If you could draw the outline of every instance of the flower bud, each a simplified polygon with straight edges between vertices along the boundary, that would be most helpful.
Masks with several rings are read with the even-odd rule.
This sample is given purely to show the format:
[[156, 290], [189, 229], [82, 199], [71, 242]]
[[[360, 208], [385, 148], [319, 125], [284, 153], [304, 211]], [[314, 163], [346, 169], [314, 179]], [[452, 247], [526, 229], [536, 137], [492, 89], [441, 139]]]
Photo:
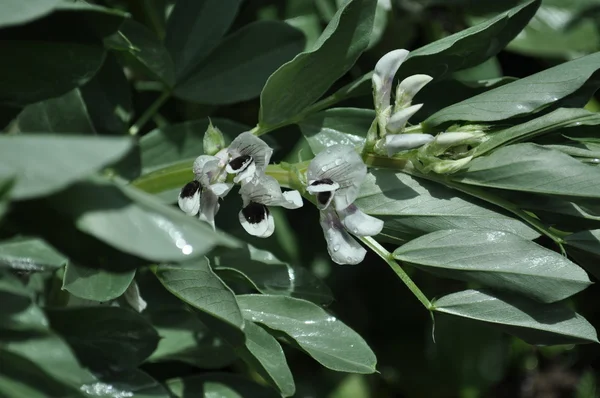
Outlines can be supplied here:
[[396, 153], [401, 151], [413, 149], [418, 148], [434, 140], [434, 136], [427, 134], [401, 134], [387, 135], [385, 138], [385, 147], [387, 151], [388, 156], [391, 156]]
[[470, 140], [477, 139], [483, 136], [483, 133], [459, 132], [446, 132], [440, 134], [435, 137], [436, 144], [444, 146], [451, 146], [464, 143]]
[[433, 79], [432, 77], [427, 75], [421, 74], [416, 74], [418, 75], [413, 75], [406, 78], [397, 86], [394, 111], [396, 111], [406, 107], [410, 105], [414, 96], [427, 84]]
[[390, 118], [386, 126], [386, 129], [389, 133], [396, 134], [400, 133], [404, 128], [407, 122], [424, 104], [417, 104], [401, 110], [393, 114]]
[[473, 156], [469, 156], [464, 158], [456, 160], [441, 160], [432, 164], [429, 168], [433, 171], [438, 174], [450, 174], [454, 173], [458, 171], [464, 167], [472, 160]]
[[211, 121], [204, 135], [203, 140], [203, 149], [205, 154], [210, 155], [214, 155], [218, 152], [225, 147], [225, 143], [224, 138], [222, 132], [218, 128], [213, 126]]
[[376, 64], [372, 78], [374, 94], [374, 101], [375, 109], [378, 113], [386, 108], [390, 106], [390, 102], [392, 87], [392, 83], [395, 75], [400, 66], [408, 56], [409, 52], [403, 49], [398, 49], [387, 53]]

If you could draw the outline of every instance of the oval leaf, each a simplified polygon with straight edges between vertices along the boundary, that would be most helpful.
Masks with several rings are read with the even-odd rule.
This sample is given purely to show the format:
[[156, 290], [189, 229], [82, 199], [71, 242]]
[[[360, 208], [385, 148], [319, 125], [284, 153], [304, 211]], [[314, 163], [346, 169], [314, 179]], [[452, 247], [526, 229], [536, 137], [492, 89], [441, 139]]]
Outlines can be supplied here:
[[122, 295], [127, 289], [133, 280], [135, 274], [135, 270], [121, 273], [115, 273], [107, 271], [77, 266], [72, 263], [68, 263], [64, 275], [62, 288], [77, 297], [88, 300], [103, 302], [114, 299]]
[[14, 269], [32, 271], [50, 270], [59, 268], [66, 264], [67, 258], [53, 248], [40, 238], [25, 238], [23, 239], [16, 239], [0, 242], [0, 267], [8, 267]]
[[320, 307], [310, 302], [289, 297], [268, 295], [239, 295], [237, 299], [244, 316], [248, 319], [284, 333], [294, 340], [300, 347], [325, 367], [333, 370], [357, 373], [375, 373], [376, 357], [367, 344], [359, 335], [335, 317], [329, 314]]
[[531, 344], [548, 345], [598, 342], [596, 331], [592, 325], [580, 315], [559, 303], [543, 304], [516, 296], [502, 295], [485, 290], [468, 290], [444, 296], [433, 303], [434, 311], [485, 322], [520, 338]]
[[0, 27], [4, 27], [14, 25], [25, 23], [37, 18], [39, 18], [51, 12], [60, 1], [61, 0], [29, 0], [25, 7], [21, 0], [5, 0], [2, 5], [2, 13], [0, 13]]
[[496, 231], [447, 230], [434, 232], [408, 242], [394, 251], [394, 258], [410, 263], [421, 269], [440, 275], [463, 280], [477, 282], [487, 286], [515, 292], [543, 302], [552, 302], [564, 299], [588, 287], [591, 283], [585, 271], [562, 255], [542, 247], [535, 243], [506, 232]]

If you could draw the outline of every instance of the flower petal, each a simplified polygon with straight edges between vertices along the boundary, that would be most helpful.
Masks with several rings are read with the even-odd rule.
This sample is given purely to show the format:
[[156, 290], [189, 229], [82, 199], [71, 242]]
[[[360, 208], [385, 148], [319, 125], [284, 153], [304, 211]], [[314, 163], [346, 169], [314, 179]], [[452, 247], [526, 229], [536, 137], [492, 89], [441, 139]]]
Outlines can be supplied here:
[[240, 182], [245, 183], [250, 182], [256, 173], [256, 164], [254, 160], [251, 156], [247, 155], [243, 155], [233, 159], [226, 167], [227, 172], [231, 174], [237, 174], [233, 181], [236, 183]]
[[178, 199], [178, 204], [181, 210], [187, 214], [192, 216], [197, 214], [199, 210], [200, 206], [200, 182], [195, 180], [186, 184], [181, 190]]
[[231, 183], [215, 183], [206, 188], [216, 195], [221, 198], [225, 197], [233, 187], [235, 185]]
[[250, 156], [254, 160], [257, 170], [264, 171], [269, 163], [273, 150], [262, 140], [249, 132], [244, 132], [235, 138], [230, 145], [227, 152], [230, 154], [232, 159], [242, 156]]
[[415, 95], [427, 84], [433, 79], [431, 76], [423, 74], [416, 74], [418, 75], [413, 75], [406, 78], [398, 85], [396, 92], [395, 104], [395, 108], [399, 109], [400, 108], [410, 104]]
[[294, 209], [302, 206], [302, 200], [299, 192], [293, 191], [282, 193], [280, 185], [275, 178], [263, 174], [254, 176], [252, 180], [242, 186], [239, 192], [243, 199], [244, 205], [254, 202], [269, 206], [281, 206], [290, 209]]
[[251, 235], [264, 238], [271, 236], [274, 231], [274, 219], [265, 205], [253, 202], [251, 202], [240, 211], [238, 215], [239, 220], [243, 228]]
[[355, 151], [353, 147], [344, 145], [334, 145], [319, 153], [311, 162], [307, 171], [307, 177], [308, 181], [321, 181], [326, 179], [338, 184], [339, 186], [333, 198], [336, 209], [344, 209], [356, 199], [361, 185], [367, 173], [367, 168], [359, 154]]
[[359, 209], [355, 205], [351, 205], [347, 208], [338, 212], [342, 225], [351, 233], [358, 236], [373, 236], [379, 234], [382, 230], [384, 223], [383, 221], [379, 219], [366, 214]]
[[418, 148], [434, 140], [434, 136], [427, 134], [416, 134], [400, 134], [386, 135], [385, 140], [385, 147], [389, 156], [401, 151], [413, 149]]
[[375, 110], [378, 112], [382, 111], [389, 107], [392, 88], [392, 82], [397, 71], [401, 65], [408, 56], [409, 52], [403, 49], [399, 49], [387, 53], [376, 64], [372, 78], [372, 82], [374, 91], [374, 98]]
[[334, 210], [331, 209], [320, 212], [320, 222], [327, 243], [328, 251], [333, 261], [338, 264], [358, 264], [363, 260], [366, 254], [366, 250], [346, 231]]
[[220, 198], [210, 189], [206, 189], [202, 191], [202, 196], [200, 202], [200, 212], [199, 216], [200, 220], [207, 222], [215, 231], [215, 217], [220, 207], [218, 200]]
[[135, 280], [133, 280], [129, 286], [123, 294], [125, 299], [130, 306], [138, 312], [142, 312], [143, 310], [147, 308], [147, 302], [142, 298], [140, 293], [139, 288]]
[[314, 195], [315, 193], [322, 192], [334, 191], [340, 188], [338, 183], [334, 182], [330, 179], [326, 178], [321, 180], [310, 181], [306, 189], [310, 194]]
[[386, 126], [386, 130], [390, 133], [395, 134], [400, 133], [404, 128], [407, 122], [424, 104], [417, 104], [400, 110], [392, 115], [389, 120]]
[[218, 182], [223, 182], [226, 176], [223, 170], [223, 166], [219, 158], [215, 156], [201, 155], [194, 162], [193, 167], [193, 171], [203, 187], [207, 187], [213, 183]]

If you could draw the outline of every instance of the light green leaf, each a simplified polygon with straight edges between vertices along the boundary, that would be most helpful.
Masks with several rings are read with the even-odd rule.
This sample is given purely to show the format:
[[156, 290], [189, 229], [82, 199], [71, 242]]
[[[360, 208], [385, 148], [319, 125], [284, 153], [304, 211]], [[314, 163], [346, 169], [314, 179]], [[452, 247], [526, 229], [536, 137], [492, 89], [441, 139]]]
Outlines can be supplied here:
[[247, 321], [245, 325], [246, 343], [245, 347], [238, 348], [237, 352], [245, 362], [261, 375], [262, 377], [279, 390], [282, 396], [286, 397], [294, 395], [295, 391], [295, 385], [292, 374], [289, 368], [282, 348], [278, 341], [266, 331], [252, 322]]
[[372, 170], [363, 183], [358, 197], [355, 203], [361, 210], [383, 220], [385, 224], [381, 236], [396, 243], [406, 241], [434, 231], [449, 229], [467, 229], [471, 230], [492, 229], [513, 233], [527, 239], [536, 239], [540, 234], [521, 221], [490, 208], [486, 203], [438, 184], [404, 174], [386, 170]]
[[303, 52], [281, 67], [270, 76], [261, 94], [261, 106], [259, 120], [260, 126], [272, 126], [282, 123], [295, 116], [322, 96], [333, 83], [347, 72], [354, 64], [359, 56], [366, 48], [369, 43], [377, 1], [368, 0], [348, 0], [336, 13], [311, 51]]
[[488, 139], [482, 143], [475, 149], [474, 156], [480, 156], [487, 153], [496, 148], [531, 139], [538, 136], [566, 128], [587, 125], [596, 125], [600, 124], [600, 114], [583, 109], [577, 108], [560, 108], [552, 112], [538, 117], [530, 121], [488, 134]]
[[28, 135], [6, 135], [0, 136], [0, 176], [16, 176], [16, 183], [10, 194], [15, 199], [28, 199], [57, 192], [70, 184], [87, 176], [122, 157], [132, 147], [132, 141], [127, 138], [63, 136], [26, 134]]
[[216, 272], [224, 278], [228, 276], [248, 282], [254, 288], [260, 292], [266, 294], [281, 295], [305, 299], [320, 304], [329, 304], [333, 299], [331, 291], [323, 282], [303, 267], [296, 267], [279, 260], [270, 252], [248, 245], [242, 249], [224, 251], [216, 257], [214, 268]]
[[3, 304], [3, 309], [0, 313], [0, 330], [31, 331], [44, 331], [48, 329], [48, 322], [43, 312], [34, 303], [31, 293], [14, 277], [8, 274], [0, 273], [0, 299]]
[[434, 302], [434, 311], [485, 322], [492, 326], [518, 337], [531, 344], [544, 345], [589, 343], [598, 341], [595, 329], [585, 318], [559, 303], [543, 304], [513, 295], [503, 295], [486, 290], [467, 290], [444, 296]]
[[472, 67], [481, 63], [500, 52], [519, 33], [532, 17], [540, 4], [540, 0], [532, 0], [519, 5], [487, 21], [436, 41], [411, 52], [408, 59], [401, 66], [397, 74], [401, 78], [418, 73], [427, 74], [437, 79], [441, 78], [455, 71]]
[[81, 363], [90, 368], [100, 370], [111, 368], [120, 369], [137, 367], [141, 363], [157, 348], [159, 337], [155, 329], [140, 315], [132, 310], [110, 306], [100, 306], [98, 307], [90, 307], [70, 308], [46, 310], [52, 328], [64, 338], [73, 349]]
[[77, 297], [88, 300], [103, 302], [114, 299], [120, 296], [127, 290], [135, 275], [135, 270], [120, 273], [116, 273], [103, 270], [90, 268], [79, 266], [73, 263], [68, 263], [64, 275], [62, 288]]
[[600, 169], [582, 163], [561, 152], [530, 143], [523, 143], [500, 148], [488, 156], [474, 159], [465, 170], [452, 175], [453, 180], [467, 184], [519, 191], [532, 192], [577, 197], [585, 197], [596, 198], [600, 197]]
[[10, 191], [13, 185], [13, 179], [9, 178], [4, 178], [0, 177], [0, 221], [8, 208], [9, 204]]
[[316, 154], [328, 147], [337, 144], [351, 145], [357, 147], [363, 147], [367, 133], [375, 117], [374, 111], [369, 109], [349, 108], [334, 108], [319, 112], [311, 115], [299, 122], [299, 126], [304, 136], [307, 140], [314, 154]]
[[234, 248], [238, 244], [225, 234], [213, 231], [208, 224], [187, 216], [179, 210], [163, 204], [152, 196], [129, 186], [124, 186], [97, 179], [76, 184], [49, 199], [51, 208], [73, 221], [78, 230], [95, 237], [121, 251], [149, 261], [183, 261], [201, 256], [215, 246], [221, 244]]
[[1, 6], [0, 19], [0, 26], [3, 27], [14, 25], [22, 24], [41, 17], [51, 12], [60, 1], [61, 0], [31, 0], [27, 2], [23, 2], [22, 0], [5, 0]]
[[297, 343], [306, 352], [324, 366], [332, 370], [359, 373], [375, 373], [376, 357], [364, 340], [355, 332], [335, 317], [325, 311], [320, 307], [307, 301], [284, 296], [264, 295], [238, 295], [238, 302], [245, 318], [266, 326], [271, 329], [283, 332]]
[[181, 398], [187, 398], [188, 396], [203, 396], [206, 398], [249, 398], [254, 397], [259, 398], [276, 398], [281, 396], [274, 391], [245, 378], [229, 373], [210, 373], [197, 376], [193, 376], [167, 380], [166, 384], [171, 393], [176, 397]]
[[30, 271], [50, 270], [62, 267], [67, 262], [67, 258], [53, 248], [40, 238], [18, 238], [11, 240], [0, 242], [0, 267], [6, 267], [14, 269]]
[[244, 320], [234, 294], [214, 273], [206, 259], [199, 260], [187, 263], [181, 266], [169, 265], [160, 265], [155, 270], [155, 274], [165, 288], [181, 300], [200, 311], [199, 315], [204, 314], [201, 320], [214, 332], [220, 335], [235, 347], [244, 344], [244, 336], [243, 332]]
[[30, 132], [39, 133], [43, 132], [54, 133], [64, 133], [87, 134], [93, 135], [96, 133], [88, 114], [86, 106], [79, 89], [73, 89], [62, 96], [29, 105], [21, 112], [18, 118], [18, 127], [21, 132]]
[[434, 232], [408, 242], [394, 251], [394, 258], [414, 265], [418, 268], [442, 276], [479, 283], [493, 288], [515, 292], [545, 303], [559, 301], [571, 296], [588, 287], [591, 283], [585, 271], [562, 255], [512, 234], [499, 231], [446, 230]]
[[[486, 122], [497, 121], [540, 111], [549, 106], [583, 88], [591, 77], [600, 67], [600, 53], [595, 53], [554, 67], [486, 92], [445, 108], [426, 119], [423, 123], [426, 129], [437, 129], [446, 124], [456, 121]], [[589, 85], [596, 87], [598, 83], [594, 81]]]
[[168, 20], [165, 42], [175, 64], [177, 81], [181, 81], [185, 77], [203, 61], [218, 44], [223, 35], [227, 32], [237, 13], [241, 0], [183, 0], [177, 2]]
[[230, 365], [238, 358], [232, 348], [221, 338], [212, 333], [199, 319], [196, 313], [188, 311], [171, 309], [148, 313], [148, 309], [143, 312], [152, 322], [160, 337], [158, 346], [148, 360], [152, 362], [173, 361], [180, 361], [205, 369], [219, 369]]
[[111, 398], [123, 398], [127, 397], [138, 398], [171, 398], [170, 394], [163, 385], [139, 369], [130, 369], [130, 370], [119, 372], [113, 372], [102, 376], [98, 382], [82, 386], [81, 390], [86, 393], [86, 397]]
[[203, 65], [193, 69], [186, 78], [179, 80], [174, 92], [177, 97], [191, 101], [208, 104], [229, 104], [248, 100], [258, 96], [269, 76], [280, 66], [291, 59], [302, 50], [304, 43], [304, 38], [301, 32], [282, 22], [276, 21], [258, 21], [242, 28], [223, 40], [210, 55]]

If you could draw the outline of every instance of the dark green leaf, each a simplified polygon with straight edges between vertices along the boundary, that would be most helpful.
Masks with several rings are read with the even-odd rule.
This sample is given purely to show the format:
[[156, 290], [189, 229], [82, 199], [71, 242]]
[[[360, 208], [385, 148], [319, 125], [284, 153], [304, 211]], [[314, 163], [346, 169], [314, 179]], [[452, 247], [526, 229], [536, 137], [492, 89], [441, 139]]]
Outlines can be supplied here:
[[488, 156], [476, 158], [471, 162], [466, 170], [453, 175], [452, 179], [461, 183], [519, 191], [543, 193], [553, 195], [596, 198], [600, 197], [600, 169], [582, 163], [561, 152], [530, 143], [523, 143], [500, 148]]
[[381, 236], [396, 243], [409, 240], [434, 231], [449, 229], [467, 229], [471, 230], [492, 229], [513, 233], [527, 239], [536, 239], [540, 234], [521, 221], [494, 210], [483, 202], [435, 183], [387, 170], [373, 170], [362, 184], [360, 193], [355, 203], [363, 211], [381, 219], [385, 222]]
[[66, 264], [67, 258], [39, 238], [24, 238], [20, 239], [16, 239], [0, 242], [0, 267], [8, 267], [14, 269], [30, 271], [36, 271], [59, 268]]
[[88, 307], [46, 310], [52, 328], [67, 341], [83, 364], [91, 368], [100, 370], [108, 368], [119, 369], [134, 368], [146, 359], [158, 345], [159, 337], [155, 329], [140, 315], [134, 311], [118, 307]]
[[48, 327], [48, 322], [42, 311], [34, 304], [30, 292], [14, 277], [0, 272], [0, 299], [3, 304], [0, 314], [0, 330], [4, 329], [22, 331], [45, 331]]
[[295, 385], [292, 374], [289, 368], [282, 348], [276, 339], [263, 329], [252, 322], [246, 321], [245, 326], [246, 342], [245, 347], [241, 347], [236, 350], [244, 361], [262, 376], [262, 377], [279, 390], [282, 396], [286, 397], [294, 395], [295, 391]]
[[370, 0], [349, 0], [336, 13], [311, 51], [303, 52], [277, 70], [268, 80], [261, 94], [261, 106], [259, 120], [260, 126], [272, 126], [282, 123], [295, 116], [322, 96], [332, 84], [350, 69], [367, 46], [369, 42], [377, 2]]
[[595, 230], [583, 231], [567, 236], [564, 241], [569, 245], [583, 250], [587, 252], [595, 255], [600, 257], [600, 230]]
[[63, 284], [62, 288], [75, 296], [88, 300], [103, 302], [111, 300], [120, 296], [127, 290], [135, 275], [135, 270], [119, 273], [115, 273], [103, 270], [88, 268], [69, 263], [66, 267], [66, 270], [63, 279]]
[[323, 282], [303, 267], [295, 267], [279, 260], [270, 252], [248, 245], [244, 249], [226, 250], [216, 258], [214, 269], [225, 278], [229, 275], [235, 277], [240, 278], [248, 282], [257, 290], [262, 293], [288, 296], [305, 299], [320, 304], [329, 304], [333, 299], [331, 291]]
[[228, 342], [234, 346], [242, 345], [244, 341], [243, 327], [244, 323], [240, 308], [232, 291], [215, 275], [206, 259], [200, 260], [188, 263], [183, 266], [165, 265], [158, 266], [155, 271], [157, 277], [167, 290], [186, 303], [198, 310], [206, 316], [201, 319], [211, 330], [225, 338]]
[[500, 52], [526, 25], [533, 16], [540, 4], [540, 0], [533, 0], [517, 6], [489, 20], [429, 44], [411, 52], [408, 59], [401, 66], [397, 74], [400, 78], [419, 73], [427, 74], [437, 79], [441, 78], [454, 71], [469, 68], [477, 65]]
[[531, 344], [548, 345], [598, 342], [595, 328], [580, 315], [559, 303], [543, 304], [516, 296], [503, 295], [485, 290], [468, 290], [451, 294], [434, 301], [434, 311], [485, 322], [506, 332], [514, 335]]
[[283, 332], [296, 342], [300, 347], [325, 367], [338, 371], [358, 373], [375, 373], [376, 357], [364, 340], [355, 332], [335, 317], [325, 311], [320, 307], [307, 301], [284, 296], [264, 295], [238, 295], [237, 299], [244, 316], [248, 319], [266, 326], [271, 329]]
[[304, 136], [307, 140], [312, 150], [315, 154], [320, 152], [331, 145], [338, 144], [351, 145], [357, 147], [362, 147], [365, 141], [366, 135], [375, 117], [374, 111], [369, 109], [349, 108], [334, 108], [313, 114], [304, 119], [298, 124]]
[[228, 366], [235, 361], [237, 357], [231, 347], [224, 340], [213, 333], [201, 322], [196, 314], [190, 311], [169, 309], [148, 314], [146, 309], [144, 312], [149, 318], [159, 334], [160, 340], [157, 348], [148, 360], [152, 362], [172, 361], [177, 360], [205, 369], [218, 369]]
[[61, 0], [29, 0], [25, 6], [22, 0], [5, 0], [2, 5], [2, 11], [0, 14], [0, 27], [26, 23], [30, 21], [41, 17], [51, 12], [60, 1]]
[[168, 22], [165, 42], [175, 64], [177, 81], [188, 76], [190, 72], [202, 62], [218, 44], [223, 35], [227, 32], [235, 17], [241, 0], [183, 0], [177, 2], [169, 18]]
[[206, 397], [223, 398], [249, 398], [254, 397], [259, 398], [276, 398], [280, 396], [272, 390], [257, 384], [245, 378], [229, 373], [211, 373], [198, 376], [193, 376], [175, 379], [171, 379], [167, 381], [167, 386], [174, 396], [180, 398]]
[[394, 258], [410, 263], [421, 269], [435, 274], [452, 278], [480, 283], [486, 286], [518, 293], [542, 302], [555, 302], [571, 296], [588, 287], [591, 283], [585, 271], [562, 255], [510, 233], [498, 231], [447, 230], [434, 232], [408, 242], [394, 251]]
[[21, 132], [30, 132], [39, 133], [43, 132], [54, 133], [64, 133], [87, 134], [94, 135], [96, 132], [89, 117], [85, 102], [79, 89], [74, 89], [69, 92], [59, 97], [48, 99], [44, 101], [29, 105], [22, 111], [18, 118], [18, 127]]
[[113, 398], [123, 398], [127, 397], [138, 398], [169, 398], [171, 397], [166, 388], [157, 381], [139, 369], [131, 369], [124, 372], [111, 372], [106, 375], [102, 375], [99, 382], [89, 385], [82, 386], [81, 390], [87, 394], [86, 397]]
[[251, 99], [259, 95], [262, 88], [269, 77], [276, 69], [299, 53], [304, 45], [304, 37], [300, 32], [284, 22], [266, 21], [260, 21], [248, 25], [237, 31], [223, 40], [202, 65], [190, 72], [189, 76], [178, 82], [174, 92], [177, 97], [195, 102], [218, 105], [235, 103]]
[[590, 88], [596, 89], [599, 83], [593, 79], [593, 75], [600, 67], [600, 53], [595, 53], [554, 67], [478, 95], [443, 109], [424, 121], [425, 128], [432, 129], [454, 121], [488, 122], [502, 120], [537, 112], [574, 93], [585, 86], [591, 78]]

